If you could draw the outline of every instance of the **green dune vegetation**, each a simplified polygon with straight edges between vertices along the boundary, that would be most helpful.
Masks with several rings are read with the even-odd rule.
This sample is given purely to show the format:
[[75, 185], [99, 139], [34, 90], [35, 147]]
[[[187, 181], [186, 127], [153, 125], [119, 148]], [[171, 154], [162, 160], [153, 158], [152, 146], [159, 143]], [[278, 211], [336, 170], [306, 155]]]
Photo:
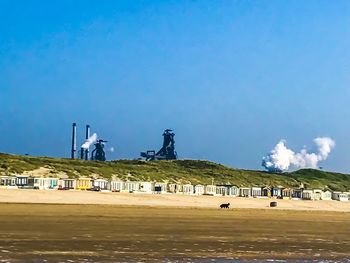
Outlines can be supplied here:
[[40, 175], [55, 177], [64, 177], [75, 178], [83, 176], [109, 178], [118, 178], [123, 180], [127, 180], [187, 183], [198, 184], [229, 184], [248, 187], [255, 186], [273, 186], [296, 187], [303, 183], [306, 189], [325, 189], [341, 191], [350, 191], [350, 175], [311, 169], [304, 169], [288, 173], [270, 173], [263, 171], [245, 170], [232, 168], [219, 164], [208, 161], [192, 160], [161, 161], [121, 160], [104, 162], [86, 161], [75, 159], [23, 156], [4, 154], [0, 154], [0, 175], [26, 174], [35, 175], [37, 170]]

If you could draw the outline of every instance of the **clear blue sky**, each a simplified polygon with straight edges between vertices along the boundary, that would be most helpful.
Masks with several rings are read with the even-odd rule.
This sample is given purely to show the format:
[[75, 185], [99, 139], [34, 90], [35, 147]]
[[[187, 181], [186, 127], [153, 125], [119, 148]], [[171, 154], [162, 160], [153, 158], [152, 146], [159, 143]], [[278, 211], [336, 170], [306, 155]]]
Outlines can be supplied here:
[[82, 143], [85, 124], [90, 124], [94, 131], [117, 150], [113, 153], [108, 153], [109, 159], [130, 158], [138, 157], [141, 150], [158, 149], [162, 141], [161, 135], [164, 128], [174, 128], [176, 135], [176, 147], [180, 158], [208, 159], [236, 167], [260, 169], [261, 159], [282, 138], [287, 140], [290, 147], [297, 150], [305, 145], [312, 147], [312, 138], [319, 136], [331, 136], [337, 144], [323, 168], [350, 173], [350, 1], [150, 1], [30, 1], [0, 0], [0, 130], [1, 138], [0, 151], [9, 153], [68, 157], [70, 153], [71, 123], [77, 121], [79, 137]]

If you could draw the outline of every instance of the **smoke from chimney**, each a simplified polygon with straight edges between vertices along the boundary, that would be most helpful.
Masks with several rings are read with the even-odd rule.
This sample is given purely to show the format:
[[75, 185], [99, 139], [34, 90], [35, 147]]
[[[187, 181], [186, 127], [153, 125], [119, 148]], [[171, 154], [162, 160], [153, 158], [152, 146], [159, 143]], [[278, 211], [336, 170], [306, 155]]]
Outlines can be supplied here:
[[97, 134], [95, 133], [87, 139], [84, 144], [82, 144], [81, 148], [84, 149], [88, 149], [91, 145], [97, 141]]
[[285, 140], [281, 140], [267, 156], [263, 157], [262, 164], [268, 171], [273, 172], [282, 172], [287, 170], [292, 167], [295, 168], [318, 168], [318, 163], [327, 159], [330, 152], [335, 146], [335, 142], [331, 138], [325, 137], [318, 137], [313, 140], [317, 148], [317, 153], [310, 153], [305, 149], [303, 149], [298, 153], [293, 152], [292, 150], [287, 148]]

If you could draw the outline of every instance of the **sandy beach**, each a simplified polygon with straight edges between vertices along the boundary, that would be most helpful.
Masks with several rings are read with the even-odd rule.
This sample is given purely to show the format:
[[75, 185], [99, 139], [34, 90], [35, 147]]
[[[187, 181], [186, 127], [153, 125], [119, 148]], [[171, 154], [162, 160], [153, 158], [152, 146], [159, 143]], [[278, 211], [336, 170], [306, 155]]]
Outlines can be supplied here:
[[[211, 196], [193, 196], [177, 194], [147, 194], [125, 193], [99, 192], [81, 191], [71, 190], [67, 191], [43, 190], [5, 189], [0, 189], [0, 203], [36, 203], [59, 204], [97, 204], [116, 205], [139, 206], [181, 207], [216, 208], [222, 203], [230, 203], [230, 208], [235, 208], [239, 209], [243, 208], [256, 209], [275, 209], [321, 211], [350, 212], [350, 202], [326, 201], [286, 200], [250, 198], [233, 197]], [[269, 208], [269, 202], [272, 200], [278, 202], [278, 206], [274, 208]]]
[[187, 207], [166, 207], [99, 205], [25, 204], [2, 204], [0, 206], [0, 262], [158, 262], [226, 262], [268, 262], [279, 260], [286, 262], [349, 262], [350, 256], [350, 213], [311, 211], [236, 209], [225, 210]]
[[[177, 195], [171, 194], [144, 194], [74, 191], [6, 190], [0, 189], [0, 260], [6, 262], [232, 262], [262, 262], [274, 260], [283, 260], [287, 262], [314, 262], [315, 259], [330, 262], [349, 262], [350, 240], [348, 234], [350, 230], [350, 204], [334, 201], [313, 201], [277, 200], [278, 207], [270, 209], [268, 199]], [[230, 202], [231, 209], [218, 209], [219, 204]]]

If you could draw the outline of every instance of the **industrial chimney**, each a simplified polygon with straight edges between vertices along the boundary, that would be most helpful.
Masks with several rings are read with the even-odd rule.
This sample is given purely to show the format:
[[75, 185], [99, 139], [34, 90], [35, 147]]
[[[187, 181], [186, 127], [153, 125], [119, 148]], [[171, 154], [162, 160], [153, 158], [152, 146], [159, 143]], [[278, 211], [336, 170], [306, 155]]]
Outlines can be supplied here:
[[[90, 125], [86, 125], [86, 139], [87, 141], [90, 137]], [[85, 160], [88, 160], [89, 152], [89, 148], [85, 149]]]
[[71, 154], [71, 158], [73, 159], [75, 158], [76, 148], [76, 123], [73, 123], [72, 128], [72, 141]]

